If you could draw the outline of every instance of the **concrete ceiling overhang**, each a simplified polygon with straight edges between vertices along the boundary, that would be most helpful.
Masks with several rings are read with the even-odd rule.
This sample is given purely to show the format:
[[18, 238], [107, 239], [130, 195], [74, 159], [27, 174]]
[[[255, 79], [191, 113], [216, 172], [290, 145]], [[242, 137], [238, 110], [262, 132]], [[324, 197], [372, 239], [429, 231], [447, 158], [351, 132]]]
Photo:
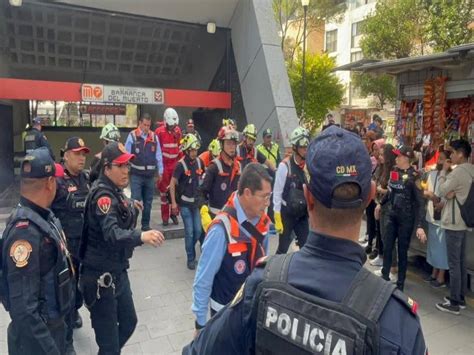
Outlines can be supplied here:
[[137, 1], [129, 0], [51, 0], [47, 2], [53, 2], [98, 9], [107, 11], [137, 15], [198, 24], [206, 24], [209, 22], [215, 22], [218, 27], [229, 27], [238, 0], [141, 0]]

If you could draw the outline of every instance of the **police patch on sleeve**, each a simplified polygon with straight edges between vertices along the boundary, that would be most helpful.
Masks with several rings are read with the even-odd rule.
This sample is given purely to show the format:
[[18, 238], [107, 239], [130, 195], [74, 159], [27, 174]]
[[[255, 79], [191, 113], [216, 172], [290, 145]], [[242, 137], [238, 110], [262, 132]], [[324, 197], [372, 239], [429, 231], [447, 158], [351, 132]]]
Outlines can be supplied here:
[[16, 267], [21, 268], [27, 265], [28, 264], [28, 260], [32, 251], [32, 247], [30, 243], [28, 241], [24, 240], [18, 240], [13, 243], [10, 249], [10, 256], [15, 264], [16, 264]]
[[106, 214], [109, 212], [111, 205], [111, 198], [107, 196], [102, 196], [104, 197], [100, 197], [97, 202], [97, 207], [98, 207], [100, 212], [105, 215]]

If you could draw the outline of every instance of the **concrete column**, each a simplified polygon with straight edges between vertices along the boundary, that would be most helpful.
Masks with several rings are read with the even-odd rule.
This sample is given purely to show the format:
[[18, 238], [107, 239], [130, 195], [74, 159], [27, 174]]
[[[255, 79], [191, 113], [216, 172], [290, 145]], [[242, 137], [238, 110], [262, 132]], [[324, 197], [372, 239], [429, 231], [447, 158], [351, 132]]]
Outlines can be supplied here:
[[237, 5], [230, 24], [232, 41], [237, 68], [240, 81], [243, 100], [248, 122], [255, 124], [260, 132], [266, 128], [270, 128], [275, 132], [280, 132], [281, 141], [285, 146], [289, 146], [289, 136], [293, 129], [297, 127], [298, 121], [282, 52], [277, 34], [276, 24], [274, 19], [271, 0], [240, 0]]

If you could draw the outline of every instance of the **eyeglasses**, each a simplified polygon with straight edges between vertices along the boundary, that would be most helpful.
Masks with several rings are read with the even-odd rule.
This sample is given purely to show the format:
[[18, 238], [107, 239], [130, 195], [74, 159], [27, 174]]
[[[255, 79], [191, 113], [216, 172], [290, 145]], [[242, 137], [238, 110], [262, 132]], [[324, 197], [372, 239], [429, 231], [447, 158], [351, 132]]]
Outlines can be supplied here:
[[268, 194], [261, 195], [257, 193], [253, 194], [258, 197], [263, 199], [265, 202], [269, 202], [270, 201], [272, 196], [272, 192], [271, 192]]
[[111, 165], [117, 167], [121, 169], [126, 168], [128, 170], [130, 170], [131, 166], [129, 163], [125, 163], [119, 164], [112, 163]]

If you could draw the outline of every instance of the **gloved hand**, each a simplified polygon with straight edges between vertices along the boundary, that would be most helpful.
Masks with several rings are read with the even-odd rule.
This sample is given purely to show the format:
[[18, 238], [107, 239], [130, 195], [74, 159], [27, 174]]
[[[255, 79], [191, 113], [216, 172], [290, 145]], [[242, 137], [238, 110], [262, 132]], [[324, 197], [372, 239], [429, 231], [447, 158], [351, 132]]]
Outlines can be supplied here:
[[207, 205], [203, 205], [200, 210], [201, 220], [202, 225], [204, 232], [207, 232], [207, 230], [212, 221], [212, 219], [209, 213], [209, 210]]
[[275, 228], [278, 234], [282, 234], [284, 229], [281, 217], [281, 213], [279, 212], [274, 212]]

